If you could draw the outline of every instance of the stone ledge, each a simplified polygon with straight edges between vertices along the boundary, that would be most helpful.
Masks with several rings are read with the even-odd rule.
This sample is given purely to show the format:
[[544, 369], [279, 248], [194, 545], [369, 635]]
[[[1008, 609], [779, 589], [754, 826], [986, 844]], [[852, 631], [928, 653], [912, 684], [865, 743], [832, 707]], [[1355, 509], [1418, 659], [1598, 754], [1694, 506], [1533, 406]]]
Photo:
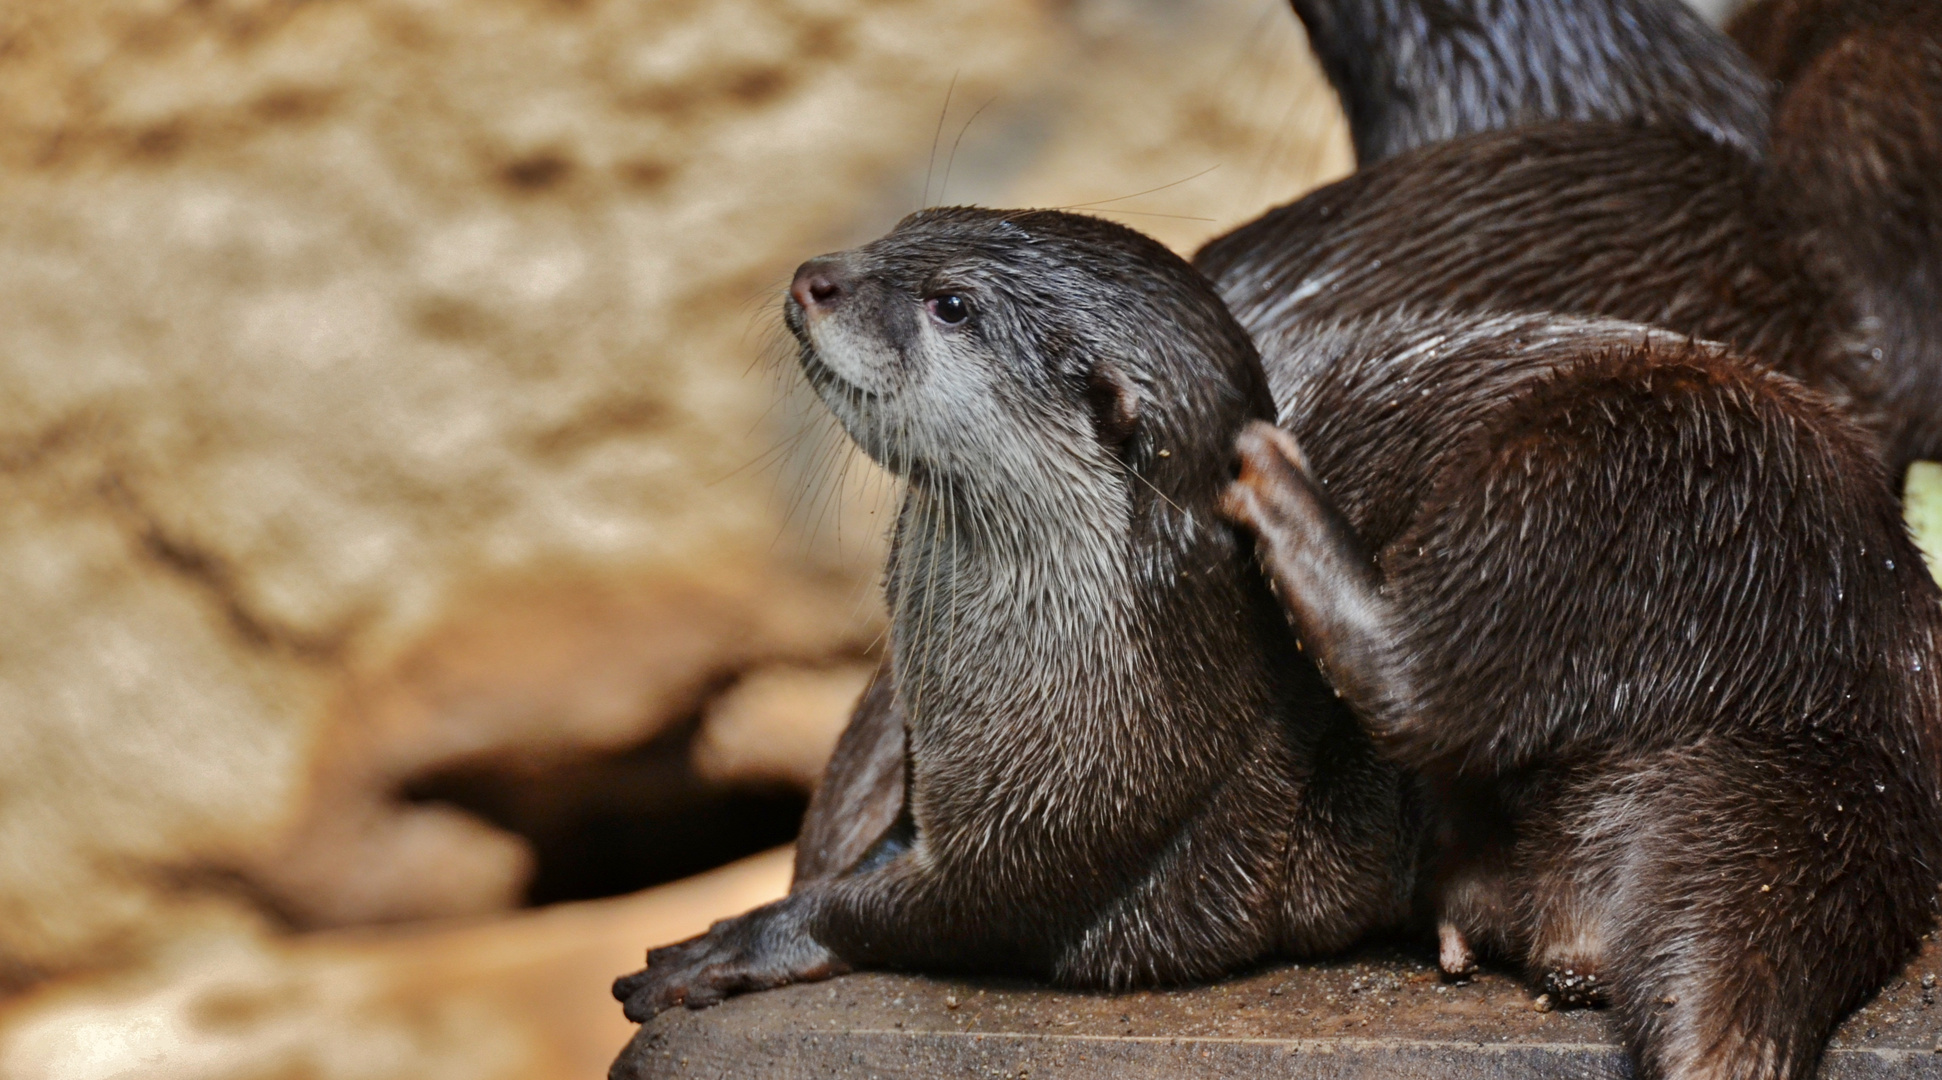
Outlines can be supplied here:
[[[1114, 995], [1061, 992], [1029, 984], [869, 973], [742, 997], [699, 1013], [675, 1009], [644, 1026], [613, 1066], [612, 1080], [684, 1076], [749, 1078], [1000, 1077], [1124, 1078], [1231, 1077], [1349, 1078], [1621, 1078], [1627, 1074], [1609, 1017], [1601, 1010], [1540, 1011], [1526, 987], [1508, 976], [1488, 972], [1461, 986], [1441, 983], [1427, 954], [1384, 948], [1339, 961], [1281, 966], [1199, 989]], [[1930, 941], [1905, 976], [1847, 1021], [1831, 1045], [1821, 1075], [1829, 1080], [1942, 1078], [1942, 1005], [1921, 984], [1924, 975], [1942, 978], [1942, 950]]]

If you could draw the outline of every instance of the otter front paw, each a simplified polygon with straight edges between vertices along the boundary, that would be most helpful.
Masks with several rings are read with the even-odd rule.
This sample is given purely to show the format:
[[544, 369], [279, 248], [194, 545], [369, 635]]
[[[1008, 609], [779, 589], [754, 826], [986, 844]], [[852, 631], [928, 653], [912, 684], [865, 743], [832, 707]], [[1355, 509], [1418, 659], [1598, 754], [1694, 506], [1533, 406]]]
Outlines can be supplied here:
[[678, 1004], [695, 1010], [713, 1005], [732, 995], [832, 977], [851, 971], [850, 966], [803, 932], [786, 899], [736, 918], [716, 922], [705, 935], [649, 951], [645, 970], [617, 979], [611, 992], [623, 1003], [627, 1018], [639, 1024]]
[[1460, 981], [1467, 980], [1475, 974], [1478, 966], [1476, 955], [1466, 936], [1455, 924], [1445, 921], [1438, 924], [1439, 968], [1446, 978]]
[[1300, 527], [1311, 514], [1312, 498], [1306, 459], [1293, 436], [1265, 421], [1252, 421], [1241, 431], [1236, 441], [1239, 476], [1224, 490], [1219, 507], [1224, 517], [1259, 534], [1271, 535], [1281, 528]]
[[1328, 500], [1292, 436], [1263, 421], [1248, 423], [1236, 440], [1239, 474], [1224, 492], [1219, 510], [1231, 520], [1254, 531], [1260, 561], [1295, 626], [1298, 647], [1304, 647], [1322, 675], [1377, 734], [1388, 735], [1404, 716], [1395, 707], [1410, 698], [1394, 600], [1382, 594], [1377, 568], [1350, 524]]
[[1572, 967], [1551, 969], [1543, 972], [1539, 980], [1540, 985], [1560, 1006], [1573, 1008], [1605, 1005], [1608, 1001], [1608, 988], [1596, 970]]

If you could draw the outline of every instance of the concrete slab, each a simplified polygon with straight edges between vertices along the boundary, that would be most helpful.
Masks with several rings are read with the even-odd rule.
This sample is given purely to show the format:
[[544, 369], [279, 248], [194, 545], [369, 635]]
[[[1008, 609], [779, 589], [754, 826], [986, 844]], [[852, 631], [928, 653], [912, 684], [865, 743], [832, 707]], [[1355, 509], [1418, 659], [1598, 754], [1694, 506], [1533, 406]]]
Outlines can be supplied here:
[[[644, 1026], [613, 1066], [612, 1080], [678, 1077], [845, 1080], [881, 1077], [1039, 1077], [1173, 1080], [1179, 1077], [1397, 1078], [1615, 1078], [1627, 1075], [1609, 1017], [1601, 1010], [1544, 1011], [1523, 983], [1489, 972], [1464, 985], [1442, 983], [1427, 952], [1377, 948], [1340, 961], [1280, 966], [1198, 989], [1113, 995], [1063, 992], [1029, 984], [870, 973], [741, 997], [704, 1011], [673, 1010]], [[1942, 1079], [1942, 1007], [1935, 1003], [1942, 974], [1942, 951], [1931, 941], [1905, 975], [1848, 1020], [1835, 1039], [1821, 1074], [1830, 1080]]]

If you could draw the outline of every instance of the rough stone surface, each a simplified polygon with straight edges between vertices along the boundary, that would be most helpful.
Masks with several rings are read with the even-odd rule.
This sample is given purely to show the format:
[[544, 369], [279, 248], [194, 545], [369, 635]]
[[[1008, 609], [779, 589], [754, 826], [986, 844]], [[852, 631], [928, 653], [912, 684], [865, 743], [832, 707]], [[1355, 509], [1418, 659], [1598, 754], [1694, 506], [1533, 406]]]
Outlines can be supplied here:
[[[1340, 961], [1278, 967], [1204, 988], [1111, 995], [1066, 993], [1029, 985], [869, 973], [741, 997], [700, 1012], [673, 1010], [644, 1025], [611, 1069], [614, 1080], [678, 1077], [855, 1080], [888, 1076], [1129, 1078], [1228, 1077], [1351, 1078], [1619, 1078], [1627, 1071], [1607, 1015], [1598, 1010], [1545, 1011], [1521, 982], [1490, 972], [1457, 986], [1442, 982], [1429, 955], [1387, 948]], [[1942, 969], [1942, 951], [1931, 941], [1904, 977], [1848, 1020], [1834, 1040], [1821, 1073], [1830, 1080], [1942, 1077], [1942, 1010], [1932, 984]]]

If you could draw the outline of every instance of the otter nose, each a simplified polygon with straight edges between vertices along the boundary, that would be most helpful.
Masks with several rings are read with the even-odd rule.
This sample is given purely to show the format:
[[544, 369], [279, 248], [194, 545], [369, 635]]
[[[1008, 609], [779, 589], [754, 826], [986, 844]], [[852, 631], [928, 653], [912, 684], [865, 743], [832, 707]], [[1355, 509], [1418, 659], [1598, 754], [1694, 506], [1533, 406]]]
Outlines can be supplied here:
[[820, 258], [803, 263], [797, 270], [790, 291], [792, 297], [808, 314], [824, 314], [838, 306], [853, 290], [852, 280], [840, 264], [833, 260]]

